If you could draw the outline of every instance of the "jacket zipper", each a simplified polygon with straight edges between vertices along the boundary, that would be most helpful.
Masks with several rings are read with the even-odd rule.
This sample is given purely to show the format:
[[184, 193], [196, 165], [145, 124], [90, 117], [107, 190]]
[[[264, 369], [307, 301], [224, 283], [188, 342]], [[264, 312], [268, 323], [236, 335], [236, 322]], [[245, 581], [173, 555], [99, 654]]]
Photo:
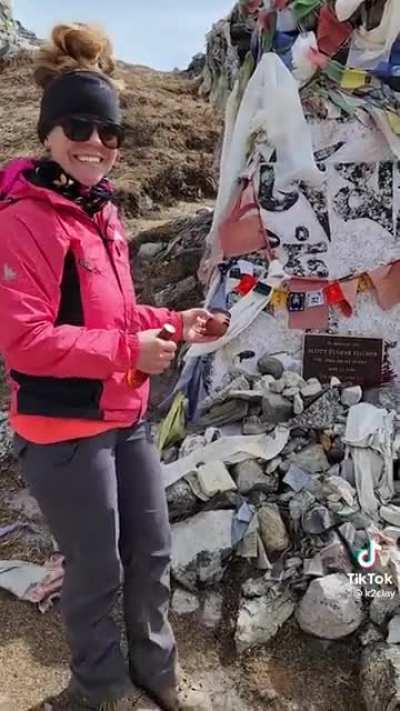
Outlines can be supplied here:
[[104, 236], [100, 228], [96, 224], [96, 228], [100, 237], [102, 241], [110, 263], [116, 278], [118, 285], [120, 291], [123, 299], [124, 307], [124, 313], [125, 323], [128, 327], [127, 310], [127, 305], [122, 283], [111, 252], [110, 249], [110, 244], [111, 240]]

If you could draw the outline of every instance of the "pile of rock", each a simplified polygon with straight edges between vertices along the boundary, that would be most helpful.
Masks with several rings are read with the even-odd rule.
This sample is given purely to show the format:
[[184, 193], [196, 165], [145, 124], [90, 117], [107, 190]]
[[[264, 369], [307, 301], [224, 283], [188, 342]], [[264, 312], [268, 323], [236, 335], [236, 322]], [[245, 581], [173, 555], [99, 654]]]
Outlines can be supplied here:
[[[400, 533], [399, 484], [394, 480], [391, 500], [380, 501], [375, 516], [365, 510], [357, 472], [356, 456], [347, 439], [350, 414], [363, 416], [365, 406], [383, 415], [386, 411], [361, 401], [365, 396], [360, 387], [342, 387], [336, 378], [326, 387], [314, 378], [306, 381], [295, 371], [285, 370], [281, 360], [267, 356], [259, 360], [256, 374], [237, 369], [228, 373], [220, 388], [202, 404], [199, 422], [182, 443], [164, 451], [164, 472], [173, 530], [173, 576], [178, 586], [173, 596], [175, 610], [184, 614], [197, 610], [205, 593], [202, 617], [212, 605], [214, 627], [218, 624], [223, 606], [223, 578], [233, 556], [243, 556], [248, 578], [242, 587], [234, 637], [238, 653], [267, 642], [293, 614], [303, 632], [332, 641], [358, 632], [366, 650], [363, 664], [366, 696], [375, 694], [376, 664], [383, 658], [400, 657], [393, 645], [400, 642], [399, 555], [396, 548]], [[370, 554], [372, 540], [381, 543], [382, 551], [365, 570], [359, 565], [359, 551]], [[398, 421], [393, 412], [391, 467], [397, 457]], [[381, 457], [383, 474], [385, 455], [371, 439], [364, 451], [375, 449], [371, 457]], [[377, 497], [382, 481], [371, 480], [372, 495]]]
[[0, 3], [0, 61], [12, 58], [22, 50], [29, 51], [38, 47], [39, 42], [35, 35], [24, 28], [19, 22], [14, 20], [12, 13], [12, 7], [11, 0], [2, 0]]

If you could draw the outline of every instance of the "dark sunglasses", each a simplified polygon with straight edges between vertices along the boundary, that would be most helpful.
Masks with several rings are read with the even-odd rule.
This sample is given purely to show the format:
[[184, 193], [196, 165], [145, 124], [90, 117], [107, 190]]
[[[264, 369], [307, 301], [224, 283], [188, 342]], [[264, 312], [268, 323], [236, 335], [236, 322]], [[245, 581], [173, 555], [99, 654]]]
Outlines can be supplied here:
[[56, 123], [62, 127], [66, 137], [71, 141], [80, 142], [85, 142], [89, 140], [93, 133], [94, 129], [97, 129], [98, 134], [103, 145], [110, 149], [118, 149], [122, 144], [124, 137], [124, 131], [121, 125], [110, 122], [105, 122], [91, 118], [73, 116], [62, 118]]

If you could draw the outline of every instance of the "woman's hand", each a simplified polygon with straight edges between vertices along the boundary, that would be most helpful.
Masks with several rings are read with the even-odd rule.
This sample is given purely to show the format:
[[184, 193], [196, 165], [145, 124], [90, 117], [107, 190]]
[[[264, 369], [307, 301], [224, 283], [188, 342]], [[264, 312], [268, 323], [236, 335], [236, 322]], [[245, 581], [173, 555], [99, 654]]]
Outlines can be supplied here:
[[172, 341], [167, 341], [161, 340], [158, 336], [160, 329], [151, 329], [137, 333], [140, 347], [139, 356], [135, 364], [135, 368], [146, 374], [153, 375], [157, 375], [162, 373], [169, 368], [175, 356], [177, 348], [177, 344]]
[[206, 324], [211, 315], [205, 308], [194, 308], [192, 309], [180, 312], [183, 319], [183, 340], [189, 343], [202, 343], [209, 342], [216, 339], [205, 336]]

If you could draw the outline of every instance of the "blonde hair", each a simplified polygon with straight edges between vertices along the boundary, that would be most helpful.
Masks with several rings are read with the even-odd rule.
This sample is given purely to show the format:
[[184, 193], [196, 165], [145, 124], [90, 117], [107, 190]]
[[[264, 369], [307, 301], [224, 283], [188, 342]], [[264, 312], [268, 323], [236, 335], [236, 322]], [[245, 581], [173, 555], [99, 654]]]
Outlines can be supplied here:
[[98, 26], [79, 23], [69, 24], [58, 24], [52, 31], [50, 41], [40, 49], [35, 60], [34, 79], [38, 86], [45, 89], [52, 80], [66, 72], [87, 70], [96, 72], [108, 78], [117, 88], [121, 88], [117, 82], [113, 82], [110, 78], [115, 68], [115, 60], [113, 54], [113, 48], [110, 40], [106, 33]]

